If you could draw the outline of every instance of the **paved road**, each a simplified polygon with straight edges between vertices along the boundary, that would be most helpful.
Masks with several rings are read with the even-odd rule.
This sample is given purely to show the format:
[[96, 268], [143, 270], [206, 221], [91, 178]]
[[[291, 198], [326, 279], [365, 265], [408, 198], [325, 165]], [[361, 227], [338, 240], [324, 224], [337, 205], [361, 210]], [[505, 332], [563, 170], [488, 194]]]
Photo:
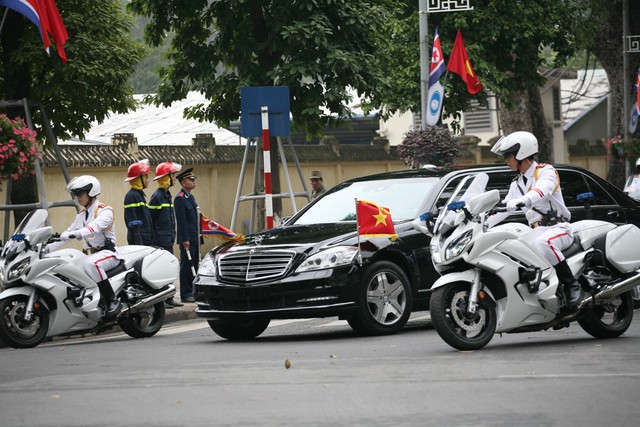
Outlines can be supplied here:
[[[166, 326], [156, 337], [137, 341], [121, 334], [47, 343], [30, 350], [0, 349], [0, 425], [13, 426], [66, 425], [72, 426], [177, 425], [210, 426], [242, 425], [381, 426], [401, 425], [430, 426], [636, 426], [640, 417], [640, 322], [636, 322], [624, 337], [608, 341], [591, 339], [578, 327], [553, 332], [498, 336], [485, 349], [474, 352], [457, 352], [442, 342], [423, 315], [416, 315], [402, 334], [385, 337], [356, 337], [346, 323], [331, 319], [275, 321], [256, 342], [234, 343], [220, 339], [201, 321], [183, 321]], [[287, 358], [292, 366], [285, 368]]]

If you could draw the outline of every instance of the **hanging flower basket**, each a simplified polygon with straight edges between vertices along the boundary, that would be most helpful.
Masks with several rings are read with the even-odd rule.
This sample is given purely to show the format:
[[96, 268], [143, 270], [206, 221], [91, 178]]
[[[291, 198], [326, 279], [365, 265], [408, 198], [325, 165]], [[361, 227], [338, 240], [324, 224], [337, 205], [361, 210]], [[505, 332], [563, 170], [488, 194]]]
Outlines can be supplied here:
[[3, 190], [3, 182], [9, 179], [17, 180], [24, 175], [30, 174], [35, 175], [35, 160], [42, 157], [42, 149], [36, 138], [36, 132], [27, 127], [22, 119], [11, 120], [4, 114], [0, 114], [0, 190]]
[[610, 156], [614, 159], [636, 159], [640, 157], [640, 139], [636, 138], [631, 138], [627, 141], [623, 140], [622, 136], [618, 135], [605, 140], [605, 145]]

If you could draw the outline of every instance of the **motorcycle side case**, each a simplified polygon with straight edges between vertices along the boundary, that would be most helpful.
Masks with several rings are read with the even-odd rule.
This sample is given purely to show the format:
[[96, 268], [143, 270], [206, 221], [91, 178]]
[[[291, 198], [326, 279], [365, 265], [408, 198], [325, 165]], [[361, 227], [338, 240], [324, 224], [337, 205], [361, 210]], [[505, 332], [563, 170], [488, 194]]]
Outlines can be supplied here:
[[179, 271], [179, 261], [174, 255], [167, 251], [162, 249], [158, 249], [144, 257], [141, 270], [143, 280], [155, 289], [160, 289], [167, 285], [174, 283], [177, 280]]
[[617, 227], [615, 224], [609, 222], [594, 220], [581, 220], [570, 225], [572, 231], [574, 236], [578, 236], [583, 249], [588, 249], [592, 247], [596, 239], [601, 236]]
[[638, 248], [638, 243], [640, 240], [640, 229], [636, 226], [632, 224], [626, 224], [618, 227], [608, 233], [606, 237], [605, 251], [607, 260], [621, 272], [626, 273], [636, 270], [640, 267], [640, 251]]

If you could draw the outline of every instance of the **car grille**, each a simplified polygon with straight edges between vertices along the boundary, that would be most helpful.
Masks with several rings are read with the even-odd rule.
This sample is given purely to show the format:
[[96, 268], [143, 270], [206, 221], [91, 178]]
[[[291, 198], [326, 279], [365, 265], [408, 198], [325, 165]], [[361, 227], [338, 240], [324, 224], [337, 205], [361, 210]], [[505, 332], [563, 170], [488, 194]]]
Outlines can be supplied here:
[[291, 251], [247, 251], [249, 252], [233, 253], [224, 254], [218, 258], [218, 274], [221, 279], [237, 282], [248, 282], [278, 278], [284, 276], [293, 259], [295, 252]]

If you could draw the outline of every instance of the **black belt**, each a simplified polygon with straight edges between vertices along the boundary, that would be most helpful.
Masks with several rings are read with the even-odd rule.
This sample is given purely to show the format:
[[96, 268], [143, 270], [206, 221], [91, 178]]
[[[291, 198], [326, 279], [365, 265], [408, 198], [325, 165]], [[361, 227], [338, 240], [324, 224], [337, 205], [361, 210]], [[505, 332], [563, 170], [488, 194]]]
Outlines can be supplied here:
[[114, 250], [108, 247], [104, 246], [104, 247], [97, 248], [93, 248], [93, 247], [87, 249], [83, 249], [83, 253], [86, 255], [89, 255], [97, 253], [104, 250], [108, 250], [113, 252]]
[[560, 221], [555, 224], [552, 225], [547, 222], [543, 220], [542, 220], [531, 223], [530, 226], [532, 228], [536, 228], [542, 226], [551, 226], [561, 224], [565, 222], [566, 221]]

